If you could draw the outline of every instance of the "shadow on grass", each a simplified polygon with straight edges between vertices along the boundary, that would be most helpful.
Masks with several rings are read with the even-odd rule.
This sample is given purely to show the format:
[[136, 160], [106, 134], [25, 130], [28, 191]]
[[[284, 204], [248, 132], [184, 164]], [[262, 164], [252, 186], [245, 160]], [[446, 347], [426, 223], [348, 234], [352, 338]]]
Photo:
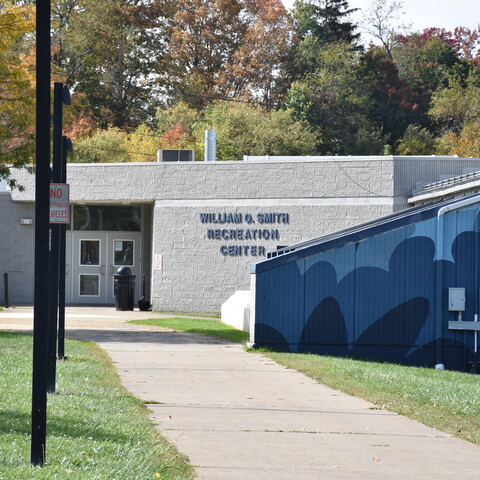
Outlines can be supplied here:
[[[131, 437], [125, 434], [119, 433], [118, 430], [113, 431], [103, 428], [97, 425], [92, 429], [92, 424], [85, 421], [81, 418], [73, 418], [67, 419], [49, 412], [47, 420], [47, 428], [48, 436], [59, 437], [81, 438], [86, 440], [93, 437], [97, 441], [102, 441], [127, 443]], [[29, 435], [31, 432], [31, 415], [26, 413], [13, 410], [2, 410], [0, 413], [0, 434], [8, 434], [12, 433]]]
[[69, 329], [67, 332], [67, 338], [98, 343], [105, 342], [116, 342], [158, 344], [184, 344], [207, 343], [240, 343], [247, 340], [242, 337], [227, 338], [225, 334], [222, 330], [197, 331], [193, 332], [169, 331], [136, 331], [106, 330], [84, 329]]
[[206, 337], [191, 333], [172, 331], [131, 331], [109, 330], [81, 329], [71, 329], [67, 331], [67, 338], [98, 343], [105, 342], [117, 342], [159, 344], [179, 344], [202, 343], [208, 342], [211, 343], [224, 343], [220, 338]]

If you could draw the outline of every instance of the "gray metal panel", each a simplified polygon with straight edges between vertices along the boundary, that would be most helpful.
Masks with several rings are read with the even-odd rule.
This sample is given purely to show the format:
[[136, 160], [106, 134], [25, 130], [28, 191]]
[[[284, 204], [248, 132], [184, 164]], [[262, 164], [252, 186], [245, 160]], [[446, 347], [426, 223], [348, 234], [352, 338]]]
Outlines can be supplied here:
[[468, 321], [449, 321], [448, 324], [448, 328], [452, 330], [467, 331], [480, 331], [480, 322]]
[[431, 183], [439, 181], [445, 178], [461, 175], [467, 171], [477, 170], [480, 163], [480, 159], [476, 158], [461, 158], [451, 157], [427, 156], [425, 157], [394, 157], [394, 195], [406, 195], [411, 196], [416, 190], [417, 184], [422, 183]]

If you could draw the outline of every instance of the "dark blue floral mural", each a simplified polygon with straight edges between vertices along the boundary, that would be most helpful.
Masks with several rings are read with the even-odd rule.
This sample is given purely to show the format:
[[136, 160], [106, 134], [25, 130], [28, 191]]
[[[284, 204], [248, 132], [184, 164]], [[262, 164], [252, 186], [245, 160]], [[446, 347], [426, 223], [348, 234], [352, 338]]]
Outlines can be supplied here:
[[325, 250], [257, 274], [255, 344], [268, 346], [286, 351], [305, 352], [358, 357], [429, 367], [434, 366], [440, 357], [448, 369], [466, 370], [470, 361], [479, 361], [473, 350], [473, 333], [448, 330], [448, 320], [455, 320], [455, 312], [448, 312], [447, 295], [448, 287], [465, 287], [467, 295], [465, 316], [472, 320], [474, 312], [479, 312], [480, 281], [479, 233], [474, 230], [477, 216], [476, 209], [449, 213], [443, 224], [442, 242], [438, 242], [439, 224], [436, 217], [417, 224], [385, 231], [378, 235], [352, 243], [347, 242], [338, 248]]

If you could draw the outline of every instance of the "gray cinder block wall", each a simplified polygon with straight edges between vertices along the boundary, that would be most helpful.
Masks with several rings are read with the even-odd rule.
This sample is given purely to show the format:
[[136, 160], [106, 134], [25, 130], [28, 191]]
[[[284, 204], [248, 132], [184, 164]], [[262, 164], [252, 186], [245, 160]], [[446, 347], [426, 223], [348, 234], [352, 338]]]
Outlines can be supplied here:
[[[34, 269], [34, 228], [33, 221], [35, 213], [33, 203], [13, 203], [8, 193], [0, 193], [0, 304], [3, 305], [5, 300], [4, 296], [5, 290], [5, 273], [8, 273], [8, 293], [10, 306], [33, 303]], [[28, 223], [31, 219], [32, 224]]]
[[[392, 213], [407, 206], [407, 200], [420, 184], [480, 169], [480, 160], [445, 157], [289, 157], [277, 158], [247, 157], [246, 161], [222, 162], [116, 164], [71, 164], [68, 172], [72, 203], [122, 204], [127, 203], [145, 205], [144, 269], [147, 273], [152, 302], [155, 310], [195, 313], [219, 313], [221, 305], [237, 290], [248, 290], [250, 285], [250, 264], [263, 258], [268, 251], [319, 236]], [[33, 208], [34, 195], [33, 178], [20, 171], [19, 182], [27, 187], [25, 192], [15, 191], [7, 195], [10, 209]], [[13, 218], [0, 216], [2, 230], [10, 228]], [[33, 249], [33, 239], [28, 239], [22, 249]], [[13, 246], [11, 238], [5, 245], [6, 255]], [[33, 267], [28, 261], [24, 271]]]

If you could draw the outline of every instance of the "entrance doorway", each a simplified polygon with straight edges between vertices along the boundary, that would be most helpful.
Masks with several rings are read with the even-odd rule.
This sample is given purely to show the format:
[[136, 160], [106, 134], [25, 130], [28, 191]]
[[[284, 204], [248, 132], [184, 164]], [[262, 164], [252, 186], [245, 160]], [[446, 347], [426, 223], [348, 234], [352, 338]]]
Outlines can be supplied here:
[[[136, 277], [135, 288], [135, 300], [139, 299], [142, 269], [141, 264], [141, 246], [140, 215], [138, 214], [138, 222], [125, 222], [126, 211], [130, 219], [137, 216], [132, 214], [132, 209], [139, 207], [124, 207], [102, 206], [84, 207], [74, 207], [73, 222], [73, 230], [67, 231], [66, 246], [66, 302], [76, 304], [115, 304], [114, 275], [120, 267], [128, 267]], [[88, 230], [84, 229], [86, 216], [90, 225]], [[102, 227], [116, 228], [112, 231], [102, 230]], [[114, 223], [107, 221], [107, 217], [115, 219]], [[87, 208], [88, 215], [84, 215]]]

